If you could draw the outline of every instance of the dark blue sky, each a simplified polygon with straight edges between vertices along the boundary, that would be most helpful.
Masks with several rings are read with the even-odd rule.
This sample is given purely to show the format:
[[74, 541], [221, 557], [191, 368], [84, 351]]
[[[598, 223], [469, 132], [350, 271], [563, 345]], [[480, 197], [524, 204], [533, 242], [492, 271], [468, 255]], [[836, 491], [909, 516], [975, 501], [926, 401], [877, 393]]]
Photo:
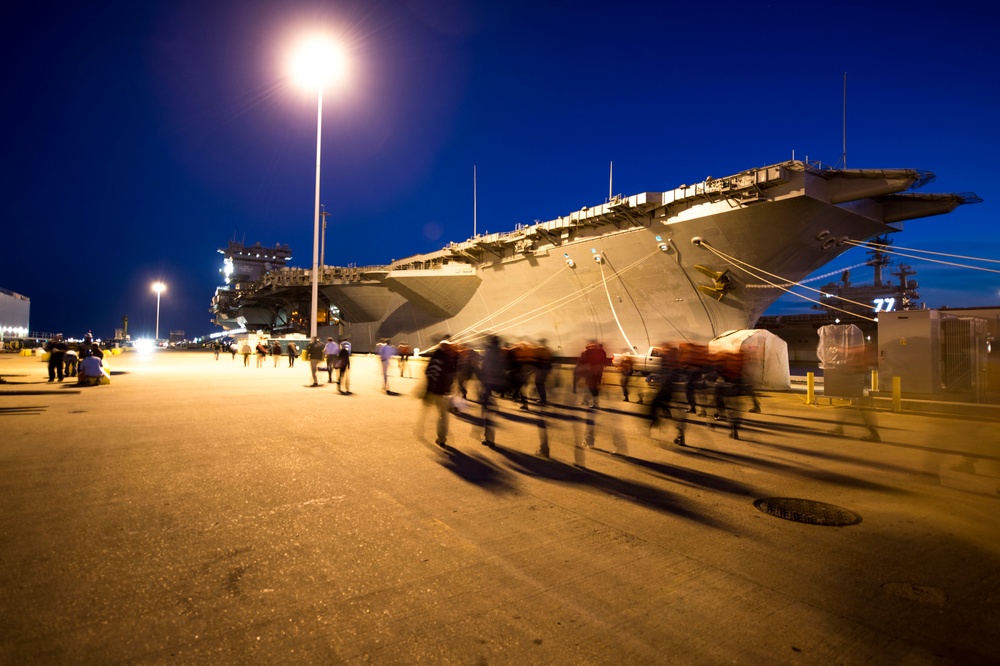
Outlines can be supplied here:
[[[133, 335], [152, 334], [156, 299], [149, 285], [158, 278], [169, 284], [161, 304], [161, 330], [184, 329], [189, 337], [213, 332], [207, 307], [220, 280], [221, 248], [230, 239], [292, 246], [294, 266], [311, 263], [316, 123], [315, 96], [294, 88], [283, 67], [295, 33], [322, 25], [343, 38], [351, 61], [348, 79], [324, 98], [322, 201], [331, 215], [326, 264], [378, 264], [470, 237], [473, 225], [473, 165], [478, 173], [478, 231], [496, 232], [604, 202], [612, 160], [615, 194], [658, 191], [792, 158], [837, 162], [842, 154], [843, 75], [848, 74], [847, 163], [851, 168], [915, 167], [938, 174], [926, 191], [974, 191], [986, 201], [942, 217], [908, 222], [896, 245], [1000, 259], [996, 209], [1000, 194], [994, 163], [1000, 147], [1000, 47], [980, 3], [772, 3], [349, 1], [180, 0], [149, 2], [21, 3], [5, 10], [0, 47], [6, 67], [0, 118], [5, 129], [2, 173], [3, 249], [0, 285], [31, 298], [31, 330], [110, 336], [128, 314]], [[917, 269], [923, 300], [932, 306], [1000, 305], [1000, 276], [909, 261]], [[857, 249], [823, 272], [865, 260]]]

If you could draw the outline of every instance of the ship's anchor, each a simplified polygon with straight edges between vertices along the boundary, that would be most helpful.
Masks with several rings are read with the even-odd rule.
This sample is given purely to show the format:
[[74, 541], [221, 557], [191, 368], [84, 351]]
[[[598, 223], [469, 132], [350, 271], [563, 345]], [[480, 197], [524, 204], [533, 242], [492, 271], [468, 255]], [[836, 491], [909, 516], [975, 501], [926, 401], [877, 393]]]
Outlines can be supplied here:
[[698, 285], [698, 290], [707, 295], [721, 301], [724, 296], [735, 288], [728, 268], [720, 272], [711, 269], [702, 265], [694, 265], [695, 269], [712, 279], [714, 283], [712, 286]]

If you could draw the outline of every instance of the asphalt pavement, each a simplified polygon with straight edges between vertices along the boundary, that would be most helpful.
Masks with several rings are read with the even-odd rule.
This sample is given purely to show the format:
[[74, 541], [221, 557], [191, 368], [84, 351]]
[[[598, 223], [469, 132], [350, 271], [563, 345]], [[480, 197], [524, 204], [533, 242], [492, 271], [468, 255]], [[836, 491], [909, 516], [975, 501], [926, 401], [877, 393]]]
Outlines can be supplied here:
[[[382, 391], [377, 359], [354, 357], [350, 396], [325, 381], [312, 388], [307, 362], [267, 359], [263, 367], [199, 350], [111, 356], [112, 384], [86, 388], [46, 380], [46, 364], [33, 357], [0, 354], [0, 663], [11, 664], [667, 664], [997, 664], [1000, 656], [1000, 421], [991, 418], [879, 411], [875, 415], [882, 442], [866, 442], [863, 414], [840, 400], [810, 406], [796, 393], [763, 393], [761, 414], [738, 409], [739, 439], [732, 439], [729, 421], [684, 413], [685, 447], [675, 444], [678, 422], [662, 419], [651, 429], [645, 406], [622, 400], [616, 376], [609, 375], [597, 409], [587, 409], [563, 372], [554, 375], [548, 406], [498, 400], [496, 447], [483, 446], [478, 404], [459, 401], [446, 449], [434, 444], [433, 418], [420, 399], [422, 366], [411, 362], [412, 379], [391, 368], [389, 395]], [[544, 437], [551, 457], [535, 455]], [[595, 447], [583, 446], [592, 427]]]

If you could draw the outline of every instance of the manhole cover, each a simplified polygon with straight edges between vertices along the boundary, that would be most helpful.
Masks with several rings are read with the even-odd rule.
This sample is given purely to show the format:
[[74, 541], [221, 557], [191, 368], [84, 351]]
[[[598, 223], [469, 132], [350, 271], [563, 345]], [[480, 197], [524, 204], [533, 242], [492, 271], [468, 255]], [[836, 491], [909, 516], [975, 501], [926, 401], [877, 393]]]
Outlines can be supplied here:
[[846, 526], [860, 523], [862, 519], [858, 514], [843, 508], [830, 504], [809, 500], [793, 498], [763, 498], [755, 501], [754, 506], [763, 512], [787, 520], [815, 525], [832, 526]]

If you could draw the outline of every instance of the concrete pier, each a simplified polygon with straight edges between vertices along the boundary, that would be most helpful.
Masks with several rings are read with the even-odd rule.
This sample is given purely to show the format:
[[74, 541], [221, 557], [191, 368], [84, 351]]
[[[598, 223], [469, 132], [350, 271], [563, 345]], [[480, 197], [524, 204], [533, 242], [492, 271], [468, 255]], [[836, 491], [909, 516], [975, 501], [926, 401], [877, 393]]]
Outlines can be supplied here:
[[[377, 360], [355, 356], [349, 396], [327, 383], [312, 388], [307, 362], [267, 359], [263, 369], [205, 351], [111, 356], [112, 384], [86, 388], [46, 382], [46, 365], [33, 357], [0, 354], [0, 359], [0, 616], [0, 664], [456, 663], [461, 664], [998, 663], [1000, 652], [1000, 420], [878, 411], [879, 443], [865, 442], [862, 415], [845, 404], [806, 405], [802, 394], [765, 393], [760, 414], [741, 412], [740, 440], [711, 416], [687, 415], [684, 448], [673, 443], [677, 424], [663, 419], [651, 430], [642, 405], [624, 401], [610, 376], [598, 410], [584, 409], [563, 373], [545, 409], [500, 400], [496, 448], [481, 446], [478, 405], [464, 403], [452, 421], [448, 449], [438, 447], [419, 396], [422, 365], [410, 364], [415, 378], [390, 377], [391, 396], [382, 392]], [[596, 448], [579, 447], [592, 424]], [[544, 434], [552, 457], [534, 455]]]

